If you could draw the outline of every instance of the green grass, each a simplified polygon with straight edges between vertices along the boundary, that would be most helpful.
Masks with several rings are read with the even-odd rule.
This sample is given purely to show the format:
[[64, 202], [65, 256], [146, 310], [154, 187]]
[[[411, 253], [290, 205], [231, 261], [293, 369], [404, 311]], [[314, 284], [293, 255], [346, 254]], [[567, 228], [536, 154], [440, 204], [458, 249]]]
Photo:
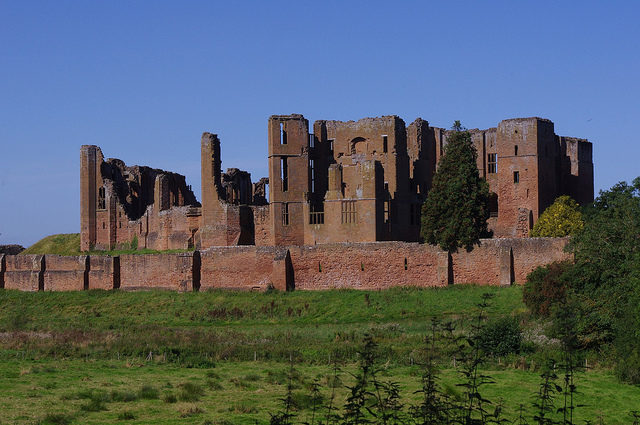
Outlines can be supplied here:
[[[142, 363], [115, 361], [50, 360], [31, 362], [13, 360], [0, 364], [0, 392], [4, 395], [0, 400], [0, 409], [3, 413], [3, 423], [33, 423], [46, 417], [71, 418], [73, 424], [118, 424], [126, 416], [131, 424], [200, 424], [208, 420], [217, 423], [227, 420], [237, 424], [268, 423], [270, 413], [276, 413], [286, 390], [286, 383], [269, 378], [275, 373], [285, 373], [286, 364], [271, 362], [222, 362], [214, 369], [222, 389], [211, 390], [206, 386], [208, 369], [187, 369], [154, 362]], [[575, 402], [587, 405], [576, 410], [576, 423], [583, 423], [584, 418], [595, 420], [601, 414], [609, 425], [630, 423], [627, 412], [640, 401], [640, 388], [618, 384], [611, 374], [601, 371], [592, 371], [578, 375], [576, 382], [579, 392]], [[504, 401], [506, 415], [513, 417], [519, 404], [524, 403], [531, 424], [531, 403], [539, 382], [539, 374], [510, 368], [486, 370], [497, 382], [484, 388], [483, 395], [496, 403]], [[299, 376], [294, 385], [294, 398], [299, 407], [295, 410], [297, 424], [309, 419], [311, 412], [308, 396], [308, 387], [315, 378], [324, 383], [331, 374], [330, 365], [298, 365]], [[418, 371], [416, 367], [386, 367], [381, 374], [385, 380], [399, 382], [405, 406], [417, 403], [419, 396], [413, 393], [418, 387]], [[129, 392], [133, 394], [151, 381], [160, 394], [160, 398], [134, 398], [129, 400], [113, 399], [112, 394]], [[342, 386], [338, 387], [337, 402], [341, 406], [347, 394], [345, 386], [353, 383], [354, 366], [346, 365], [341, 373]], [[455, 393], [461, 377], [453, 370], [447, 369], [441, 373], [441, 384]], [[249, 374], [261, 377], [249, 386], [239, 386], [231, 382], [235, 377], [240, 379]], [[330, 389], [323, 387], [322, 396], [326, 401], [330, 396]], [[33, 371], [35, 366], [48, 368], [46, 372]], [[165, 401], [170, 394], [176, 397], [170, 402]]]
[[80, 248], [80, 233], [75, 233], [73, 234], [59, 234], [47, 236], [26, 249], [20, 254], [45, 254], [68, 255], [81, 255]]
[[128, 248], [104, 251], [98, 251], [94, 250], [87, 252], [80, 251], [80, 234], [77, 233], [73, 234], [60, 234], [47, 236], [34, 244], [20, 253], [22, 254], [49, 254], [69, 256], [84, 255], [103, 255], [114, 256], [128, 254], [147, 254], [170, 253], [180, 253], [193, 251], [193, 249], [178, 249], [161, 251], [148, 249], [132, 249]]
[[[165, 291], [125, 292], [116, 291], [44, 292], [30, 293], [0, 290], [0, 411], [7, 412], [0, 423], [160, 423], [268, 423], [270, 413], [276, 413], [286, 388], [288, 361], [293, 357], [299, 374], [295, 380], [294, 398], [299, 406], [297, 423], [309, 418], [309, 385], [316, 378], [323, 386], [323, 398], [327, 399], [332, 361], [337, 357], [345, 364], [338, 390], [341, 404], [346, 394], [345, 386], [350, 384], [364, 333], [371, 333], [379, 346], [379, 360], [385, 378], [400, 382], [404, 405], [415, 403], [420, 370], [414, 365], [421, 357], [423, 340], [433, 317], [455, 321], [460, 332], [467, 330], [484, 292], [494, 295], [487, 313], [493, 318], [514, 315], [521, 318], [526, 328], [541, 325], [528, 319], [520, 287], [455, 286], [441, 289], [398, 288], [384, 291], [254, 292], [217, 291], [197, 293], [180, 293]], [[504, 401], [510, 417], [521, 402], [529, 408], [539, 381], [539, 365], [554, 352], [554, 347], [489, 361], [484, 367], [497, 382], [482, 393], [495, 402]], [[580, 403], [589, 406], [579, 409], [578, 418], [596, 420], [600, 411], [607, 424], [629, 423], [625, 413], [640, 404], [640, 388], [619, 384], [608, 370], [600, 365], [577, 378]], [[452, 359], [444, 359], [441, 383], [455, 393], [460, 379], [452, 367]]]

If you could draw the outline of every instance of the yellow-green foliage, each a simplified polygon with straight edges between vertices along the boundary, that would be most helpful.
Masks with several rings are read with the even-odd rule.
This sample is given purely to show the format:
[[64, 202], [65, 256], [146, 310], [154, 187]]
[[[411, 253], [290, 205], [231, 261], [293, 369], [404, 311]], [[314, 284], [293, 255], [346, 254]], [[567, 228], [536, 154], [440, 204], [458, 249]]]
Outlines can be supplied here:
[[583, 228], [584, 224], [577, 202], [568, 196], [559, 196], [555, 202], [544, 211], [534, 226], [531, 232], [531, 237], [562, 237], [567, 236]]
[[74, 234], [59, 234], [47, 236], [34, 244], [21, 253], [23, 254], [46, 254], [69, 255], [80, 255], [80, 236], [79, 232]]

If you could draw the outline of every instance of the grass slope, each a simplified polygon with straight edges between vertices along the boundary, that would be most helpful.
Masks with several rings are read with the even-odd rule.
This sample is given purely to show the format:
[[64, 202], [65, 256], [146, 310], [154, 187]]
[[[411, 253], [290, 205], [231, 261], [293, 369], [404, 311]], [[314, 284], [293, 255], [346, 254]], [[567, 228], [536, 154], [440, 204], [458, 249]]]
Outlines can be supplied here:
[[80, 234], [58, 234], [45, 237], [22, 252], [21, 254], [49, 254], [69, 256], [83, 255], [87, 254], [94, 255], [106, 255], [113, 256], [127, 254], [145, 254], [168, 253], [176, 253], [192, 251], [185, 249], [178, 249], [161, 251], [148, 249], [129, 249], [129, 248], [106, 251], [94, 251], [84, 252], [80, 251]]
[[69, 255], [80, 255], [80, 233], [75, 233], [73, 234], [59, 234], [47, 236], [34, 244], [22, 252], [22, 254], [46, 254]]

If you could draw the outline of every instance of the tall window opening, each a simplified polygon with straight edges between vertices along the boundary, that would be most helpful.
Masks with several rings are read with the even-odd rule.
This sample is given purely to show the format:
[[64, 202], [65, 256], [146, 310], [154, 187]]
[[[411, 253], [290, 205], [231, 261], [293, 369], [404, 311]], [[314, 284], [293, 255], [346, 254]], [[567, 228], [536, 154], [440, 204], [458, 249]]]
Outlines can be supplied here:
[[388, 152], [388, 137], [387, 135], [383, 135], [382, 137], [383, 141], [383, 152], [386, 153]]
[[105, 188], [104, 187], [100, 187], [98, 191], [98, 209], [106, 209], [105, 190]]
[[284, 192], [288, 191], [288, 166], [287, 157], [281, 157], [281, 171], [282, 191]]
[[383, 216], [385, 224], [389, 224], [391, 220], [391, 207], [390, 200], [388, 199], [386, 200], [385, 200], [383, 204], [384, 212]]
[[518, 145], [515, 145], [514, 150], [514, 155], [517, 156], [518, 156]]
[[282, 206], [282, 222], [283, 226], [288, 226], [289, 224], [289, 204], [287, 203], [283, 203]]
[[492, 174], [497, 173], [497, 154], [495, 153], [489, 153], [487, 157], [487, 169], [488, 167], [487, 173]]
[[283, 122], [280, 122], [280, 140], [281, 144], [287, 144], [287, 134]]
[[342, 224], [353, 224], [357, 223], [357, 218], [356, 201], [341, 201], [342, 211]]
[[514, 171], [513, 174], [513, 179], [514, 183], [519, 183], [519, 171]]
[[314, 193], [315, 193], [315, 171], [314, 162], [315, 162], [312, 158], [309, 162], [310, 169], [311, 185], [311, 192]]
[[495, 193], [491, 192], [489, 196], [488, 202], [489, 216], [492, 217], [498, 217], [498, 195]]
[[334, 154], [334, 139], [328, 139], [328, 150], [329, 156], [333, 156]]

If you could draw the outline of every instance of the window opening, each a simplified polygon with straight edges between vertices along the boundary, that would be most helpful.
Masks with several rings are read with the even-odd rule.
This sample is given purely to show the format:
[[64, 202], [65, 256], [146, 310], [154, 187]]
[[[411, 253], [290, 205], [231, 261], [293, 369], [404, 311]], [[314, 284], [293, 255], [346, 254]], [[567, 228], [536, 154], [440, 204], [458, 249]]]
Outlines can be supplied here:
[[495, 153], [489, 153], [487, 157], [488, 173], [491, 174], [497, 173], [497, 154]]
[[364, 271], [364, 265], [362, 261], [360, 265], [361, 271]]
[[283, 122], [280, 122], [280, 140], [281, 144], [287, 144], [287, 134]]
[[332, 156], [333, 156], [334, 152], [334, 139], [328, 139], [328, 145], [329, 155]]
[[315, 145], [315, 137], [313, 133], [309, 134], [309, 145], [312, 149]]
[[287, 203], [283, 203], [282, 206], [282, 222], [283, 226], [288, 226], [289, 224], [289, 204]]
[[309, 162], [310, 164], [311, 184], [311, 192], [314, 193], [315, 193], [315, 171], [314, 162], [315, 162], [312, 158]]
[[98, 209], [104, 209], [106, 208], [105, 193], [105, 189], [104, 187], [100, 187], [98, 191]]
[[322, 272], [321, 264], [322, 263], [318, 262], [318, 272]]
[[288, 168], [287, 157], [281, 157], [281, 171], [282, 191], [284, 192], [288, 191]]
[[390, 200], [388, 199], [384, 201], [384, 216], [383, 214], [384, 222], [385, 224], [389, 224], [391, 219], [391, 213], [390, 208], [391, 210]]
[[386, 153], [388, 152], [388, 137], [387, 135], [383, 135], [382, 137], [383, 141], [383, 152]]
[[514, 183], [519, 183], [519, 171], [514, 171], [513, 176]]
[[357, 218], [356, 201], [341, 201], [342, 215], [342, 224], [354, 224], [357, 222]]
[[518, 145], [515, 145], [514, 150], [514, 155], [517, 156], [518, 156]]
[[489, 196], [488, 202], [489, 214], [490, 217], [498, 217], [498, 196], [495, 192], [491, 192]]
[[404, 270], [408, 270], [408, 262], [406, 256], [404, 259]]

